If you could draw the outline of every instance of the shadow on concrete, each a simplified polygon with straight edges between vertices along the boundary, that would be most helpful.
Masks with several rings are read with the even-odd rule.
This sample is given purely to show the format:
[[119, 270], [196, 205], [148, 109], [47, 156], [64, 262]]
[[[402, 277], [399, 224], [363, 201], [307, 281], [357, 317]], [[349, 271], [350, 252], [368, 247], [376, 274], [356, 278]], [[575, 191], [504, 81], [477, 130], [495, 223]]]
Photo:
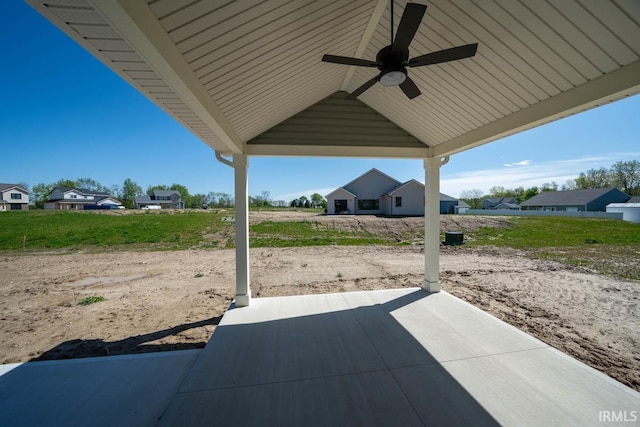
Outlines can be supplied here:
[[[392, 312], [429, 296], [425, 291], [418, 290], [381, 304], [367, 304], [353, 309], [342, 309], [315, 314], [261, 321], [253, 308], [232, 308], [227, 314], [242, 310], [218, 328], [207, 346], [201, 353], [161, 420], [161, 425], [206, 425], [206, 420], [215, 420], [216, 425], [380, 425], [497, 426], [497, 422], [393, 316]], [[260, 309], [267, 319], [273, 319], [273, 312], [287, 312], [282, 307], [262, 305], [267, 301], [261, 301]], [[309, 312], [317, 311], [318, 305], [329, 304], [324, 300], [291, 300], [291, 304], [308, 304]], [[246, 309], [247, 317], [241, 314]]]
[[179, 325], [169, 328], [141, 335], [133, 336], [122, 340], [112, 341], [107, 341], [100, 339], [76, 339], [63, 342], [53, 348], [46, 351], [38, 357], [30, 361], [58, 360], [92, 357], [147, 353], [169, 351], [200, 349], [205, 347], [207, 341], [202, 341], [186, 343], [173, 343], [149, 344], [158, 340], [177, 335], [187, 330], [207, 326], [218, 325], [223, 315], [208, 319]]
[[74, 426], [155, 425], [197, 357], [206, 342], [198, 342], [183, 344], [148, 344], [194, 328], [218, 324], [223, 316], [216, 317], [173, 327], [116, 341], [92, 340], [72, 340], [64, 342], [46, 352], [38, 358], [20, 365], [0, 365], [0, 426], [23, 426], [46, 425]]

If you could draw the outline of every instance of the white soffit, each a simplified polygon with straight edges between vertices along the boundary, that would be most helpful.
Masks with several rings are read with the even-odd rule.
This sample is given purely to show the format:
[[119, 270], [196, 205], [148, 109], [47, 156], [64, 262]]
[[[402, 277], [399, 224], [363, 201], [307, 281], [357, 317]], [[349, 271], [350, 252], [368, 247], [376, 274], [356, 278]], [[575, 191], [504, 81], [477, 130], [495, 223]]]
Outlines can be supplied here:
[[224, 147], [219, 137], [184, 100], [153, 68], [117, 31], [87, 0], [50, 0], [45, 2], [35, 1], [27, 1], [30, 5], [67, 34], [167, 113], [183, 125], [211, 147], [221, 149], [226, 152], [231, 152]]
[[[584, 110], [640, 92], [640, 3], [636, 0], [448, 0], [419, 1], [429, 7], [411, 47], [411, 57], [472, 42], [480, 43], [476, 57], [433, 66], [409, 69], [409, 74], [424, 94], [408, 101], [398, 88], [371, 87], [359, 99], [430, 148], [399, 147], [394, 140], [375, 143], [376, 149], [347, 141], [338, 151], [334, 145], [298, 144], [245, 144], [268, 130], [344, 88], [350, 93], [375, 74], [376, 70], [324, 63], [319, 60], [325, 53], [374, 59], [378, 50], [389, 43], [390, 13], [387, 0], [241, 0], [224, 2], [201, 0], [27, 0], [32, 6], [216, 150], [228, 155], [240, 151], [255, 155], [365, 155], [424, 157], [452, 154]], [[395, 25], [399, 21], [407, 1], [399, 0], [395, 2]]]

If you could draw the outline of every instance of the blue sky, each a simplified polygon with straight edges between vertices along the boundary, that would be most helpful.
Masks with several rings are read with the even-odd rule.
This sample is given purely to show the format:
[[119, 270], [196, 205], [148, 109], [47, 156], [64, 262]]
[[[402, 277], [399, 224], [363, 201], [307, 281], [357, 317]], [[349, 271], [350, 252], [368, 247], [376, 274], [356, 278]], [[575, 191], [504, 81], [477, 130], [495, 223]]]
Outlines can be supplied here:
[[[177, 123], [20, 0], [9, 0], [0, 19], [0, 50], [3, 65], [0, 69], [3, 96], [0, 105], [0, 144], [3, 162], [0, 168], [0, 182], [24, 182], [31, 186], [41, 182], [50, 183], [62, 178], [90, 177], [105, 185], [121, 184], [127, 178], [133, 179], [145, 190], [148, 185], [181, 183], [193, 193], [220, 191], [233, 193], [233, 170], [215, 160], [214, 151]], [[560, 184], [591, 168], [607, 167], [619, 160], [640, 159], [640, 96], [637, 95], [452, 156], [450, 162], [441, 169], [441, 191], [456, 197], [462, 190], [479, 189], [485, 191], [496, 185], [508, 187], [541, 185], [552, 180]], [[421, 160], [317, 158], [250, 158], [250, 195], [269, 191], [273, 199], [287, 200], [317, 192], [324, 195], [374, 167], [401, 181], [412, 179], [425, 180]]]

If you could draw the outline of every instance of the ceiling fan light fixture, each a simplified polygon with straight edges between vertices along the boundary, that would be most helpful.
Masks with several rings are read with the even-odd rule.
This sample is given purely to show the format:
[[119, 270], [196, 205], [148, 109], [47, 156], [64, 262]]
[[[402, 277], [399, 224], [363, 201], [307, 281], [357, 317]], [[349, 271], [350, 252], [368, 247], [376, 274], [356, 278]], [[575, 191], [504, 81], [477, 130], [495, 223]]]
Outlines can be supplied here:
[[405, 81], [407, 76], [405, 71], [399, 71], [390, 71], [383, 74], [380, 78], [380, 83], [384, 86], [388, 87], [397, 86], [401, 84]]

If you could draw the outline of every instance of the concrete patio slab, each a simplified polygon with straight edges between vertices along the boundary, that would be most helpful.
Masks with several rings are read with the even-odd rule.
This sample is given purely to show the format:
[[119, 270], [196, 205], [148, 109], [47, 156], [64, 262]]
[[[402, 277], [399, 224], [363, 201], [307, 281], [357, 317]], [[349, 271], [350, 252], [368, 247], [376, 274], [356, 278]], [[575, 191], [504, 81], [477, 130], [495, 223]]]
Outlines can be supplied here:
[[0, 367], [0, 426], [154, 426], [177, 390], [179, 385], [194, 362], [200, 350], [181, 351], [54, 361], [32, 362], [22, 364], [4, 365]]
[[412, 425], [454, 426], [537, 425], [541, 426], [640, 425], [640, 393], [635, 391], [445, 292], [434, 294], [415, 288], [409, 289], [254, 299], [250, 307], [229, 309], [205, 349], [135, 355], [30, 363], [0, 366], [0, 425], [21, 426], [44, 425], [133, 425], [138, 426], [265, 425]]
[[198, 359], [186, 380], [180, 388], [180, 392], [185, 392], [261, 384], [282, 381], [289, 381], [387, 369], [385, 364], [362, 328], [341, 294], [317, 295], [310, 299], [304, 296], [276, 298], [254, 299], [249, 309], [233, 309], [227, 312], [216, 329], [215, 336], [205, 348], [206, 356]]
[[[419, 289], [408, 292], [404, 289], [362, 293], [358, 292], [342, 294], [355, 315], [360, 319], [360, 324], [383, 357], [390, 368], [451, 360], [546, 347], [546, 344], [503, 322], [496, 322], [496, 318], [446, 293], [428, 294]], [[428, 351], [408, 351], [407, 344], [411, 347], [415, 345], [415, 340]], [[397, 323], [408, 333], [397, 334]], [[423, 360], [415, 360], [415, 356], [422, 356]], [[389, 317], [393, 318], [396, 322], [389, 322]], [[402, 340], [405, 345], [397, 341]]]
[[444, 292], [433, 295], [414, 287], [409, 289], [254, 299], [251, 306], [229, 310], [160, 420], [160, 425], [327, 425], [553, 425], [574, 426], [607, 425], [608, 413], [624, 411], [625, 416], [640, 421], [640, 394], [635, 391], [476, 308]]
[[[293, 381], [275, 382], [245, 386], [213, 389], [197, 392], [179, 393], [160, 425], [201, 426], [217, 425], [224, 426], [341, 426], [367, 426], [376, 425], [419, 426], [423, 425], [390, 372], [385, 370], [346, 374]], [[208, 409], [213, 405], [216, 409]]]

